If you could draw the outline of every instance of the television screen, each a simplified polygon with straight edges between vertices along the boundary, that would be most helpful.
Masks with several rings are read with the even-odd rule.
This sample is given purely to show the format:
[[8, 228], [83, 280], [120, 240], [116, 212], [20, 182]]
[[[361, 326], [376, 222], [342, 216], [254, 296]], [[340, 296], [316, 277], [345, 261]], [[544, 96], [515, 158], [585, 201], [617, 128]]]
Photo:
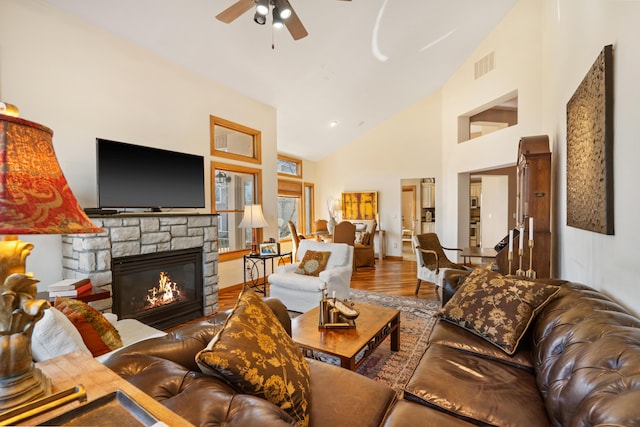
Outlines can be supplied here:
[[99, 208], [205, 208], [204, 177], [204, 156], [194, 155], [96, 138], [97, 152], [98, 202]]

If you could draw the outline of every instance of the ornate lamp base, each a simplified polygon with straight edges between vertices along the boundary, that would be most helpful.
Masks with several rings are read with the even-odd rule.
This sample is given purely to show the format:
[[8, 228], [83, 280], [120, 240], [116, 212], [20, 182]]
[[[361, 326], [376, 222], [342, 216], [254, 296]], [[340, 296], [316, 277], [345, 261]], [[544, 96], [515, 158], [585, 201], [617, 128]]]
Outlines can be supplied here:
[[4, 411], [33, 400], [51, 394], [51, 382], [49, 378], [44, 375], [41, 370], [33, 366], [31, 370], [19, 376], [4, 379], [0, 379], [0, 411]]

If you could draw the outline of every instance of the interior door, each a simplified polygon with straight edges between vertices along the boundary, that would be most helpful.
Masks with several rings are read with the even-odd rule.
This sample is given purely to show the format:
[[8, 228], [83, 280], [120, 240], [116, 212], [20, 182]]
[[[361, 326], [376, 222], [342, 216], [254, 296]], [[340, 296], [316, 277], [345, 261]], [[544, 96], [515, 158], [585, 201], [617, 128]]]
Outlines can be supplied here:
[[503, 238], [508, 231], [508, 176], [502, 175], [493, 176], [485, 175], [482, 178], [482, 190], [481, 197], [479, 202], [481, 211], [480, 220], [480, 231], [479, 235], [480, 243], [480, 247], [492, 247]]
[[409, 236], [417, 230], [414, 230], [416, 222], [416, 186], [402, 186], [402, 219], [403, 239], [404, 237], [405, 230], [409, 230]]

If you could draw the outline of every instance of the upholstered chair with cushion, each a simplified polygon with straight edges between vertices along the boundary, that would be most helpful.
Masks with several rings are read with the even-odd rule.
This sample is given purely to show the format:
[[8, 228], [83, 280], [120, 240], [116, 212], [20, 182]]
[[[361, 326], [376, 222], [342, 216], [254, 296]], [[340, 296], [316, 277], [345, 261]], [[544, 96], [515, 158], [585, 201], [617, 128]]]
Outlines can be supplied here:
[[297, 230], [295, 225], [292, 221], [288, 221], [288, 227], [291, 235], [292, 243], [292, 259], [295, 259], [298, 246], [301, 239], [305, 239], [305, 236], [297, 233]]
[[268, 277], [270, 296], [281, 300], [290, 311], [305, 312], [319, 305], [322, 294], [322, 289], [326, 286], [328, 295], [332, 296], [334, 291], [337, 298], [344, 299], [349, 297], [350, 282], [353, 269], [353, 247], [343, 243], [327, 243], [319, 242], [309, 239], [305, 239], [300, 241], [297, 253], [297, 262], [278, 267], [275, 272]]
[[348, 221], [342, 221], [335, 225], [333, 235], [333, 243], [344, 243], [354, 247], [356, 232], [356, 225]]
[[372, 220], [367, 225], [364, 231], [360, 233], [360, 238], [355, 241], [354, 252], [355, 268], [362, 267], [375, 267], [375, 260], [374, 243], [375, 231], [377, 227], [377, 223], [376, 220]]
[[412, 238], [416, 253], [417, 275], [418, 279], [414, 295], [418, 295], [422, 280], [423, 281], [431, 282], [435, 284], [439, 295], [442, 297], [442, 278], [445, 270], [449, 269], [466, 270], [465, 266], [450, 261], [443, 250], [452, 250], [461, 251], [461, 249], [455, 248], [446, 248], [442, 246], [436, 233], [426, 233], [424, 234], [414, 235]]

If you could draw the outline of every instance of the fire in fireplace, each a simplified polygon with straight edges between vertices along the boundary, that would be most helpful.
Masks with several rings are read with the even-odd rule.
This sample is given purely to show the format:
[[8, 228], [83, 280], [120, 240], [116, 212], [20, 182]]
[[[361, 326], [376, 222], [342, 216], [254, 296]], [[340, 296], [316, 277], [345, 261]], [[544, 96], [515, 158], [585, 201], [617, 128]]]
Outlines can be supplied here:
[[146, 303], [140, 310], [145, 310], [182, 300], [181, 290], [178, 284], [172, 281], [168, 273], [164, 272], [160, 272], [160, 276], [158, 281], [158, 285], [149, 290], [146, 299]]
[[113, 311], [121, 318], [134, 318], [159, 329], [165, 329], [196, 318], [203, 315], [202, 279], [202, 248], [192, 248], [177, 250], [114, 258], [112, 262], [112, 271]]

